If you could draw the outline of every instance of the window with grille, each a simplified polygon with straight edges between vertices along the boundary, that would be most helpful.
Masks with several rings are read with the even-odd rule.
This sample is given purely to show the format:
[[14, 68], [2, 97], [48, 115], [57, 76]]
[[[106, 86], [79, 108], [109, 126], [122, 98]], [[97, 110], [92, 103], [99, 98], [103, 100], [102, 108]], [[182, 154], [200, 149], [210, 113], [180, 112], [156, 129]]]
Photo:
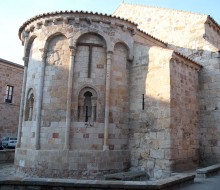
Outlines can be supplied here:
[[10, 103], [12, 103], [13, 95], [13, 88], [15, 87], [8, 85], [7, 84], [6, 93], [6, 97], [5, 102]]

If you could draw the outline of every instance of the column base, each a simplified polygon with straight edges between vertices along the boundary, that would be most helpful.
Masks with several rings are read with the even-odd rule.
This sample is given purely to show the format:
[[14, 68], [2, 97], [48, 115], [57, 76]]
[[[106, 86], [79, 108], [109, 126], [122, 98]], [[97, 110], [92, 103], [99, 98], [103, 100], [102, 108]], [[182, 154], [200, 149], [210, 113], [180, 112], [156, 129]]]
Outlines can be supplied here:
[[20, 148], [21, 147], [21, 143], [17, 143], [16, 146], [16, 148]]
[[107, 145], [103, 145], [103, 151], [109, 150], [109, 146]]
[[64, 148], [64, 150], [69, 150], [70, 148], [70, 146], [69, 145], [65, 145]]
[[33, 148], [33, 150], [39, 150], [40, 148], [40, 146], [39, 145], [35, 145]]

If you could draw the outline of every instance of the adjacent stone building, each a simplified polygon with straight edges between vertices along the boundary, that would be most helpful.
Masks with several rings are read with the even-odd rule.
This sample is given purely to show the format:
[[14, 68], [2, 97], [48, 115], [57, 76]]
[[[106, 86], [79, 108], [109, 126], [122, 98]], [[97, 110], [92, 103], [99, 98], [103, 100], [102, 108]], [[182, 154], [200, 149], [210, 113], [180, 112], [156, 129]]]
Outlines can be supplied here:
[[206, 164], [218, 162], [220, 153], [219, 148], [220, 137], [219, 114], [219, 65], [220, 27], [210, 16], [138, 5], [122, 4], [112, 16], [94, 13], [71, 11], [48, 13], [34, 17], [23, 24], [19, 30], [19, 36], [24, 46], [24, 77], [18, 131], [18, 146], [16, 150], [15, 165], [18, 170], [34, 175], [52, 177], [94, 178], [104, 174], [127, 170], [144, 170], [151, 178], [160, 178], [168, 176], [174, 171], [181, 171], [198, 167], [199, 164]]
[[[126, 18], [138, 24], [138, 28], [158, 38], [167, 42], [168, 43], [168, 47], [177, 51], [200, 64], [204, 67], [199, 73], [199, 87], [198, 98], [199, 104], [198, 125], [197, 136], [194, 140], [199, 140], [199, 158], [200, 164], [205, 165], [220, 162], [220, 83], [220, 27], [216, 21], [211, 17], [207, 15], [198, 14], [160, 8], [137, 5], [123, 4], [115, 11], [114, 15]], [[178, 137], [191, 135], [191, 132], [187, 135], [185, 130], [186, 126], [185, 119], [186, 113], [181, 113], [182, 120], [178, 123], [183, 127], [183, 131], [176, 134]]]
[[23, 74], [23, 66], [3, 59], [0, 59], [0, 138], [9, 136], [10, 137], [16, 137], [17, 135], [17, 129], [19, 118], [19, 110], [21, 95], [22, 84]]

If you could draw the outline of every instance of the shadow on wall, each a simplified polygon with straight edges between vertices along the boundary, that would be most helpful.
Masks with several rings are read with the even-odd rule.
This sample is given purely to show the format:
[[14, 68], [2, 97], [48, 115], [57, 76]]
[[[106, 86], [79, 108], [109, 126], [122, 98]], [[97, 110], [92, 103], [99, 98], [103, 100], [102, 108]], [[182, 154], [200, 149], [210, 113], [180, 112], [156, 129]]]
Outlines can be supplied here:
[[[39, 93], [40, 79], [42, 76], [42, 54], [45, 54], [46, 60], [43, 89], [43, 95], [40, 130], [40, 145], [41, 149], [63, 149], [65, 140], [66, 116], [66, 111], [67, 85], [68, 81], [70, 56], [67, 37], [57, 34], [48, 39], [46, 46], [47, 52], [41, 52], [37, 47], [38, 43], [37, 38], [33, 41], [30, 52], [29, 58], [28, 75], [25, 96], [25, 118], [22, 129], [22, 148], [30, 148], [34, 146], [34, 142], [36, 130], [37, 109]], [[83, 35], [85, 38], [80, 37], [75, 58], [74, 72], [73, 79], [74, 79], [71, 111], [72, 126], [70, 132], [70, 139], [71, 149], [80, 149], [102, 150], [104, 134], [104, 114], [105, 92], [106, 56], [106, 48], [102, 38], [98, 35], [92, 33]], [[110, 91], [112, 95], [110, 99], [110, 115], [109, 136], [108, 134], [110, 150], [128, 150], [128, 131], [127, 127], [128, 103], [128, 92], [126, 92], [128, 85], [128, 78], [123, 76], [124, 70], [127, 72], [128, 66], [126, 62], [128, 57], [126, 47], [118, 43], [115, 51], [117, 55], [111, 59], [117, 60], [117, 64], [112, 62], [112, 79], [118, 82], [113, 82]], [[119, 117], [119, 113], [127, 116]], [[91, 48], [93, 42], [97, 45]], [[80, 90], [86, 90], [82, 95]], [[90, 76], [87, 75], [90, 71]]]
[[[149, 58], [148, 65], [143, 65], [135, 68], [135, 60], [131, 69], [130, 80], [131, 84], [130, 97], [130, 126], [129, 124], [130, 133], [131, 169], [145, 169], [151, 177], [159, 178], [169, 176], [172, 171], [181, 171], [197, 167], [198, 163], [198, 102], [197, 98], [198, 82], [198, 71], [189, 67], [184, 63], [180, 63], [173, 55], [173, 51], [155, 47], [151, 47], [148, 51]], [[142, 97], [142, 92], [144, 95], [144, 100]]]
[[[220, 121], [219, 115], [220, 105], [220, 97], [219, 99], [220, 91], [219, 87], [220, 85], [220, 79], [219, 75], [220, 71], [220, 52], [213, 49], [213, 51], [209, 50], [197, 49], [190, 49], [179, 47], [175, 47], [181, 52], [185, 52], [186, 56], [202, 65], [203, 69], [199, 73], [198, 100], [199, 98], [199, 111], [198, 115], [199, 119], [198, 123], [199, 129], [198, 127], [199, 149], [199, 161], [201, 166], [206, 166], [218, 163], [220, 158], [219, 144], [220, 138], [220, 129], [219, 125]], [[204, 39], [209, 42], [207, 42], [207, 49], [211, 49], [211, 44], [216, 47], [216, 45], [213, 45], [213, 40], [208, 38], [208, 36]]]
[[[150, 47], [142, 45], [135, 46], [134, 51], [136, 56], [132, 64], [121, 65], [124, 59], [121, 62], [117, 59], [126, 53], [124, 48], [119, 45], [115, 48], [118, 49], [118, 54], [114, 59], [120, 63], [112, 66], [112, 79], [110, 96], [114, 94], [110, 101], [110, 126], [117, 122], [117, 124], [109, 137], [109, 142], [115, 145], [114, 150], [123, 148], [115, 148], [117, 144], [127, 146], [125, 143], [127, 134], [122, 134], [123, 130], [126, 131], [127, 123], [129, 123], [129, 149], [131, 152], [131, 169], [143, 169], [147, 171], [149, 175], [157, 178], [166, 177], [171, 171], [186, 169], [186, 166], [195, 167], [198, 162], [198, 156], [197, 119], [198, 115], [196, 93], [198, 87], [196, 73], [173, 58], [173, 51], [157, 47]], [[43, 95], [43, 110], [41, 118], [40, 141], [41, 148], [46, 149], [63, 149], [65, 138], [64, 132], [66, 125], [66, 101], [68, 74], [70, 57], [67, 40], [64, 36], [57, 35], [49, 43], [49, 50], [47, 54]], [[34, 42], [32, 47], [28, 70], [28, 76], [26, 88], [26, 96], [29, 89], [33, 89], [35, 97], [39, 96], [39, 81], [41, 74], [41, 52], [38, 52]], [[24, 121], [22, 130], [22, 148], [31, 148], [34, 142], [35, 134], [37, 98], [35, 98], [31, 109], [32, 115], [32, 121]], [[87, 139], [102, 140], [98, 144], [102, 144], [103, 140], [103, 124], [96, 126], [85, 126], [83, 122], [79, 123], [78, 134], [78, 138], [84, 141]], [[105, 91], [105, 84], [100, 83], [104, 78], [96, 80], [96, 76], [92, 74], [90, 78], [100, 84], [100, 92]], [[120, 112], [126, 119], [126, 111], [130, 111], [129, 121], [117, 119]], [[82, 95], [88, 100], [86, 106], [90, 105], [91, 94], [85, 94], [87, 91]], [[88, 61], [89, 55], [88, 50], [82, 58]], [[78, 106], [77, 102], [72, 101], [73, 106], [77, 111]], [[75, 73], [76, 77], [83, 75], [80, 70]], [[130, 102], [129, 109], [126, 101], [128, 93]], [[89, 121], [89, 110], [88, 108], [86, 117]], [[122, 76], [126, 70], [128, 78]], [[84, 79], [84, 85], [87, 81], [91, 89], [91, 83]], [[101, 149], [97, 145], [90, 149]], [[103, 51], [97, 47], [95, 52]], [[129, 92], [126, 91], [129, 83]], [[60, 51], [63, 47], [66, 51]], [[125, 102], [121, 104], [120, 99]], [[75, 136], [78, 131], [74, 131]], [[103, 65], [102, 69], [107, 68]], [[72, 135], [72, 139], [76, 138]]]

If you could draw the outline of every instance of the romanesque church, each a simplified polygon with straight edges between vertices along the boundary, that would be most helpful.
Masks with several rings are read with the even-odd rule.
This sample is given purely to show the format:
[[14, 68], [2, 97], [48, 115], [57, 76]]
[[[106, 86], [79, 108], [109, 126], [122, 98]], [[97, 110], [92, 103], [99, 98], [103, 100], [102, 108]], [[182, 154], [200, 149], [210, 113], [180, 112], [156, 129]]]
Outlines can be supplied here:
[[122, 3], [114, 13], [110, 15], [79, 11], [64, 11], [42, 14], [34, 17], [25, 22], [19, 29], [19, 37], [24, 47], [24, 74], [18, 130], [18, 143], [15, 156], [15, 166], [18, 170], [34, 175], [46, 177], [68, 177], [94, 179], [103, 174], [129, 170], [145, 171], [152, 178], [161, 178], [170, 176], [172, 172], [181, 171], [219, 162], [220, 156], [220, 27], [211, 16], [167, 9]]

